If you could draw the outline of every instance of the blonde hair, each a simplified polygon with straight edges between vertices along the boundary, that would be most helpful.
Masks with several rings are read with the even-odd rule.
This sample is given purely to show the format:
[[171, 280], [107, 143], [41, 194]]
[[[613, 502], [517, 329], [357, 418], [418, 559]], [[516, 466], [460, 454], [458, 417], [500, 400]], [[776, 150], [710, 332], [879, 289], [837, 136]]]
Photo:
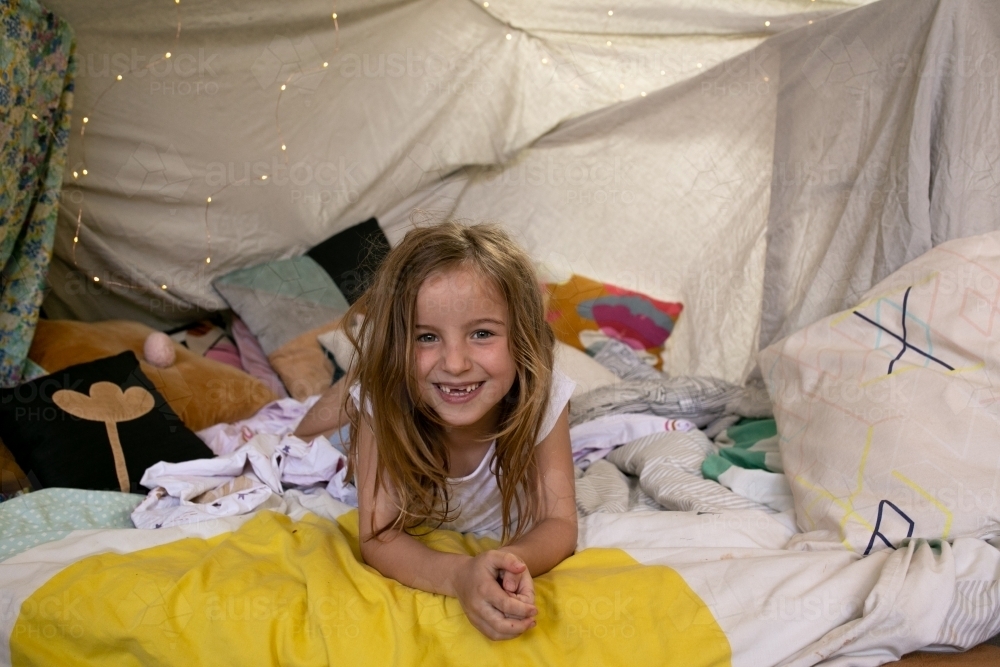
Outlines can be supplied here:
[[[343, 317], [347, 323], [364, 317], [358, 331], [345, 330], [356, 351], [356, 361], [347, 375], [347, 386], [360, 385], [358, 404], [345, 392], [345, 409], [351, 421], [348, 480], [357, 468], [357, 445], [362, 416], [359, 405], [370, 406], [369, 420], [378, 450], [374, 497], [391, 487], [396, 497], [398, 514], [392, 522], [376, 528], [372, 512], [372, 537], [394, 528], [409, 533], [426, 522], [438, 523], [455, 520], [455, 510], [449, 506], [448, 478], [449, 462], [440, 419], [421, 399], [415, 376], [414, 334], [417, 294], [425, 279], [433, 273], [461, 266], [471, 268], [492, 283], [507, 303], [509, 350], [516, 369], [515, 381], [502, 406], [491, 469], [495, 469], [502, 502], [502, 542], [518, 538], [538, 516], [540, 506], [535, 449], [539, 428], [548, 403], [553, 362], [554, 336], [546, 320], [543, 300], [530, 257], [496, 224], [466, 225], [452, 221], [413, 228], [385, 258], [368, 289]], [[511, 534], [513, 508], [519, 516], [517, 529]]]

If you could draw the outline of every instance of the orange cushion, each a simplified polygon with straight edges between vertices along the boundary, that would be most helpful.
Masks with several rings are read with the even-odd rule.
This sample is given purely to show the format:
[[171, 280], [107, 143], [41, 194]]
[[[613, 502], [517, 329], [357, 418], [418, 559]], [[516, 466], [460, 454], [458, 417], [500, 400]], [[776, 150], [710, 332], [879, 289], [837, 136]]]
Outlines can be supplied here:
[[0, 440], [0, 493], [7, 495], [11, 495], [22, 489], [30, 489], [30, 484], [26, 476], [16, 462], [11, 452], [10, 452]]
[[320, 335], [336, 329], [340, 322], [339, 318], [334, 321], [301, 334], [283, 345], [268, 356], [268, 361], [281, 379], [290, 396], [301, 402], [310, 396], [323, 393], [332, 383], [334, 372], [333, 364], [316, 338]]
[[170, 367], [161, 369], [143, 361], [143, 343], [153, 329], [138, 322], [118, 320], [91, 323], [65, 320], [39, 320], [28, 357], [51, 374], [70, 366], [132, 350], [140, 360], [141, 370], [151, 381], [188, 428], [195, 431], [220, 423], [229, 423], [250, 417], [266, 404], [278, 398], [263, 382], [236, 368], [198, 355], [175, 343], [176, 361]]

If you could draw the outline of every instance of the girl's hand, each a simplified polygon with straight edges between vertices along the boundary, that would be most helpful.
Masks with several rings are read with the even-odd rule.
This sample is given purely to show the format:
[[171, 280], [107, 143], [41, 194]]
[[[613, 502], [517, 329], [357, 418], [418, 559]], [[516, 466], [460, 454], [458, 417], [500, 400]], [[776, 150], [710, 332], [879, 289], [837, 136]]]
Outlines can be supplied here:
[[[527, 567], [521, 559], [509, 552], [491, 550], [469, 559], [456, 571], [454, 588], [464, 611], [472, 624], [485, 635], [494, 640], [510, 639], [518, 636], [535, 625], [534, 616], [538, 613], [534, 601], [533, 585]], [[502, 574], [504, 587], [497, 580]]]
[[517, 599], [529, 605], [534, 606], [534, 598], [533, 581], [526, 565], [519, 557], [518, 560], [522, 567], [519, 569], [505, 569], [500, 571], [497, 581], [501, 587], [508, 595]]

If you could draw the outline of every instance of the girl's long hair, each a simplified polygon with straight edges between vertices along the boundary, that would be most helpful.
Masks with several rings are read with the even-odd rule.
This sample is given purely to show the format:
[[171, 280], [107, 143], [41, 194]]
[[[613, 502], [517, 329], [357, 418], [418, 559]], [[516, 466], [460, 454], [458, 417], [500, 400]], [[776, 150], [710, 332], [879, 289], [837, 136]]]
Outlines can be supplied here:
[[[540, 495], [535, 449], [539, 428], [548, 403], [553, 362], [554, 336], [546, 320], [542, 295], [530, 258], [498, 224], [466, 225], [451, 221], [429, 226], [416, 226], [385, 258], [368, 289], [343, 318], [345, 323], [362, 321], [359, 328], [343, 327], [355, 350], [355, 361], [347, 376], [347, 386], [360, 386], [360, 401], [357, 405], [346, 391], [344, 407], [351, 422], [348, 479], [352, 479], [357, 467], [358, 432], [363, 418], [371, 425], [378, 448], [374, 496], [391, 488], [399, 514], [385, 526], [375, 526], [373, 511], [371, 531], [374, 538], [391, 529], [411, 532], [426, 523], [431, 527], [456, 518], [455, 509], [449, 506], [448, 480], [449, 460], [439, 416], [421, 400], [415, 376], [415, 323], [417, 294], [423, 282], [431, 273], [468, 266], [490, 281], [507, 302], [509, 350], [517, 372], [511, 391], [503, 400], [491, 469], [496, 472], [502, 503], [502, 543], [519, 538], [539, 516]], [[512, 535], [512, 509], [517, 511], [518, 525]], [[370, 406], [371, 415], [363, 415], [358, 406]]]

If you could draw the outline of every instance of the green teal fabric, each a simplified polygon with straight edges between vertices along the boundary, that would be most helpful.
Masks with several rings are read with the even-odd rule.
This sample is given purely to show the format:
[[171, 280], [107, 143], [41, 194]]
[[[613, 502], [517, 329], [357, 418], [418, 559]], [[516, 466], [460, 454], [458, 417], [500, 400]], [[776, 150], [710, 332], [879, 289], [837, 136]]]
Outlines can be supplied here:
[[258, 339], [265, 354], [270, 355], [286, 343], [311, 330], [330, 323], [340, 317], [349, 307], [347, 300], [328, 273], [308, 255], [291, 259], [279, 260], [232, 272], [215, 280], [213, 286], [243, 320]]
[[134, 528], [130, 514], [145, 496], [118, 492], [96, 491], [62, 488], [48, 488], [23, 495], [0, 503], [0, 562], [38, 545], [64, 538], [75, 530], [107, 528]]
[[73, 35], [69, 25], [48, 12], [34, 0], [0, 0], [0, 134], [0, 387], [12, 387], [36, 371], [25, 366], [44, 294], [54, 241], [60, 191], [69, 135], [75, 65]]
[[718, 482], [721, 475], [733, 465], [733, 464], [724, 458], [716, 454], [712, 454], [707, 456], [702, 465], [702, 473], [704, 477]]
[[776, 421], [772, 418], [765, 419], [743, 419], [737, 424], [728, 428], [725, 432], [728, 437], [734, 442], [734, 446], [743, 448], [748, 447], [761, 440], [773, 437], [777, 434]]
[[731, 440], [733, 444], [722, 447], [718, 453], [707, 456], [702, 465], [702, 473], [705, 478], [717, 481], [721, 475], [733, 465], [746, 469], [756, 469], [767, 470], [764, 452], [753, 451], [752, 447], [758, 442], [778, 435], [775, 419], [744, 419], [737, 424], [728, 428], [719, 440]]

